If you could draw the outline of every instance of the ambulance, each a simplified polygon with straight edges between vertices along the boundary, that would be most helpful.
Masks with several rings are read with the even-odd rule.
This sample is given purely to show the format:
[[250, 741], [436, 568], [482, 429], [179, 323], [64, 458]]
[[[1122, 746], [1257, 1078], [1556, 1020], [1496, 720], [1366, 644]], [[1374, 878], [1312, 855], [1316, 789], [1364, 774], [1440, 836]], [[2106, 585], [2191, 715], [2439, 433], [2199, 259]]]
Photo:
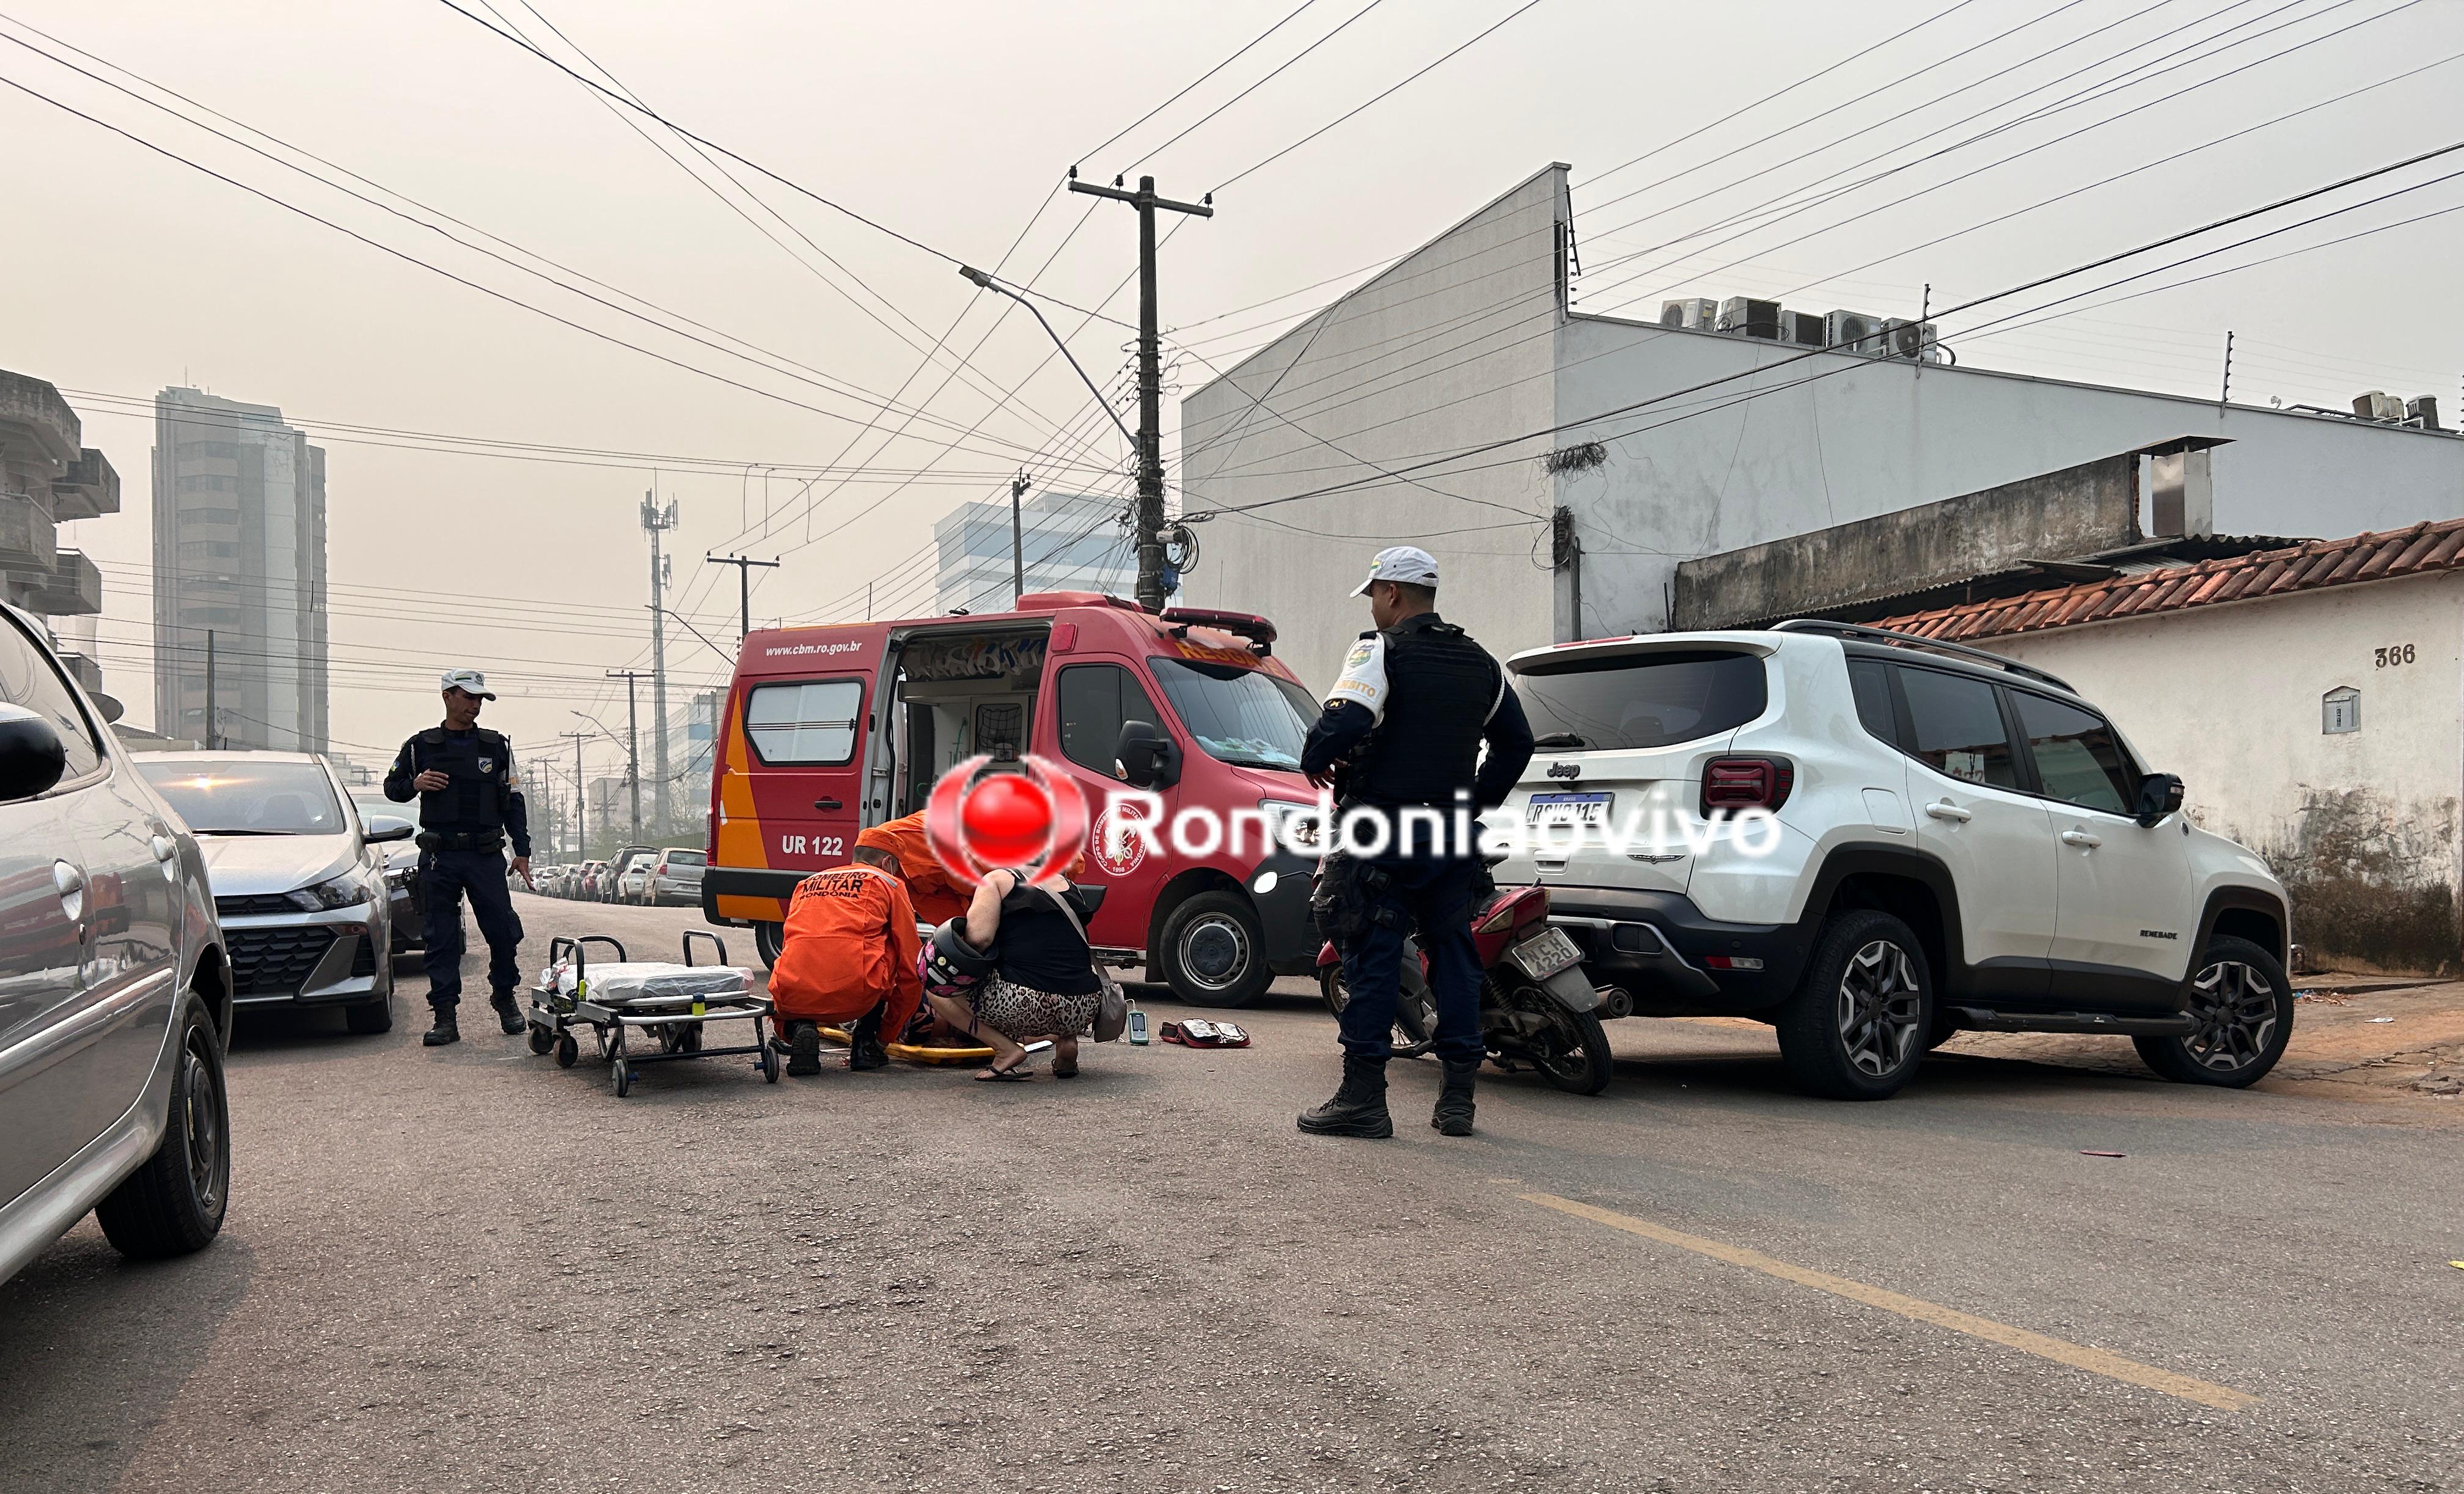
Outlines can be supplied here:
[[[1083, 791], [1092, 826], [1083, 881], [1108, 890], [1088, 933], [1107, 963], [1136, 967], [1197, 1005], [1240, 1006], [1256, 1000], [1274, 976], [1309, 974], [1320, 943], [1309, 917], [1310, 812], [1319, 796], [1298, 772], [1303, 739], [1320, 706], [1271, 650], [1276, 629], [1265, 617], [1175, 606], [1155, 611], [1115, 596], [1065, 591], [1023, 595], [1009, 612], [754, 631], [744, 641], [717, 730], [702, 905], [713, 923], [752, 928], [764, 960], [775, 959], [790, 895], [803, 876], [847, 863], [860, 829], [922, 809], [935, 782], [949, 768], [982, 754], [999, 766], [1031, 754]], [[1294, 825], [1283, 833], [1225, 834], [1211, 851], [1207, 835], [1164, 829], [1212, 817], [1224, 826]], [[1147, 834], [1116, 833], [1118, 814], [1147, 824]]]

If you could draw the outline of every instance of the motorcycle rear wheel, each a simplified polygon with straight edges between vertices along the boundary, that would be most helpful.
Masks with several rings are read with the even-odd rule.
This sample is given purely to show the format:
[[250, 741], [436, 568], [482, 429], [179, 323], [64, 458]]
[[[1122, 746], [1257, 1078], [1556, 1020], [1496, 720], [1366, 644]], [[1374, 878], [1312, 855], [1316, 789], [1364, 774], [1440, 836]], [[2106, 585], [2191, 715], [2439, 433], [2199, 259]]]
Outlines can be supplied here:
[[1603, 1025], [1595, 1014], [1569, 1012], [1538, 989], [1526, 987], [1515, 994], [1514, 1004], [1523, 1011], [1539, 1013], [1548, 1019], [1546, 1030], [1522, 1055], [1551, 1086], [1564, 1092], [1593, 1096], [1604, 1090], [1614, 1074], [1614, 1059]]
[[[1416, 1058], [1429, 1051], [1434, 1040], [1434, 1030], [1422, 1030], [1416, 1001], [1399, 999], [1390, 1040], [1393, 1058]], [[1339, 1019], [1349, 1002], [1349, 994], [1340, 964], [1319, 970], [1321, 997], [1329, 1011]]]

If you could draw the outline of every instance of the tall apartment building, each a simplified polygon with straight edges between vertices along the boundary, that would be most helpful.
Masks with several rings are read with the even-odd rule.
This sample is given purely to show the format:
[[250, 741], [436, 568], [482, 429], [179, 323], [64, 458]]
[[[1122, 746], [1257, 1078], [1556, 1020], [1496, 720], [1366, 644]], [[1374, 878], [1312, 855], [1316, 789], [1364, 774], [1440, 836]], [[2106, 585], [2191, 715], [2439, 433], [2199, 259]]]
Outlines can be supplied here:
[[100, 610], [101, 577], [91, 560], [77, 549], [57, 545], [57, 524], [120, 512], [120, 477], [100, 451], [80, 446], [81, 422], [54, 386], [40, 380], [0, 369], [0, 601], [45, 617], [71, 670], [89, 692], [101, 692], [92, 620]]
[[182, 386], [158, 394], [153, 459], [154, 613], [157, 729], [165, 735], [233, 747], [322, 752], [328, 746], [324, 451], [283, 422], [278, 407], [240, 403]]
[[[1024, 500], [1019, 515], [1026, 592], [1078, 590], [1128, 595], [1134, 587], [1135, 556], [1117, 521], [1126, 505], [1123, 498], [1047, 492]], [[968, 501], [936, 522], [934, 531], [937, 548], [936, 610], [1001, 611], [1011, 604], [1014, 574], [1012, 515], [1007, 500]]]

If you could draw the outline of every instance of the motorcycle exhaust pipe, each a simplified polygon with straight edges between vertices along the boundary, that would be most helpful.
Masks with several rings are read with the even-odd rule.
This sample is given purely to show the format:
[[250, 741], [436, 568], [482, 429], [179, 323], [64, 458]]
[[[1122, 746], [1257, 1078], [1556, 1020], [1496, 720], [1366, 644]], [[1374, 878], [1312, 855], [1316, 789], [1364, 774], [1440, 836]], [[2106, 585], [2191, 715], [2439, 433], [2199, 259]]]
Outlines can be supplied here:
[[1595, 1013], [1601, 1020], [1613, 1020], [1630, 1017], [1634, 1012], [1634, 1000], [1630, 991], [1618, 985], [1601, 985], [1596, 989], [1601, 1002]]

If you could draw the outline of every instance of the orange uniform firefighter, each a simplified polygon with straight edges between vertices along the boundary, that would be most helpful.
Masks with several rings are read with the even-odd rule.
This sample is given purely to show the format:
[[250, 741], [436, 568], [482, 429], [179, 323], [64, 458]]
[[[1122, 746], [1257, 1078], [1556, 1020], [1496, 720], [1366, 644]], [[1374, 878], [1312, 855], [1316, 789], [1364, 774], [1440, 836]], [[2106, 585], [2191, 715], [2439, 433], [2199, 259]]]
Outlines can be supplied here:
[[973, 889], [954, 881], [933, 851], [924, 829], [924, 814], [920, 811], [861, 831], [856, 840], [856, 848], [885, 850], [896, 859], [895, 868], [906, 886], [916, 918], [926, 926], [935, 926], [954, 917], [963, 917], [969, 909]]
[[816, 873], [800, 882], [790, 903], [781, 953], [771, 971], [769, 989], [777, 1018], [789, 1038], [789, 1075], [819, 1073], [820, 1023], [849, 1026], [851, 1070], [877, 1067], [888, 1062], [881, 1033], [902, 1034], [922, 1001], [916, 914], [893, 851], [858, 843], [855, 864]]

